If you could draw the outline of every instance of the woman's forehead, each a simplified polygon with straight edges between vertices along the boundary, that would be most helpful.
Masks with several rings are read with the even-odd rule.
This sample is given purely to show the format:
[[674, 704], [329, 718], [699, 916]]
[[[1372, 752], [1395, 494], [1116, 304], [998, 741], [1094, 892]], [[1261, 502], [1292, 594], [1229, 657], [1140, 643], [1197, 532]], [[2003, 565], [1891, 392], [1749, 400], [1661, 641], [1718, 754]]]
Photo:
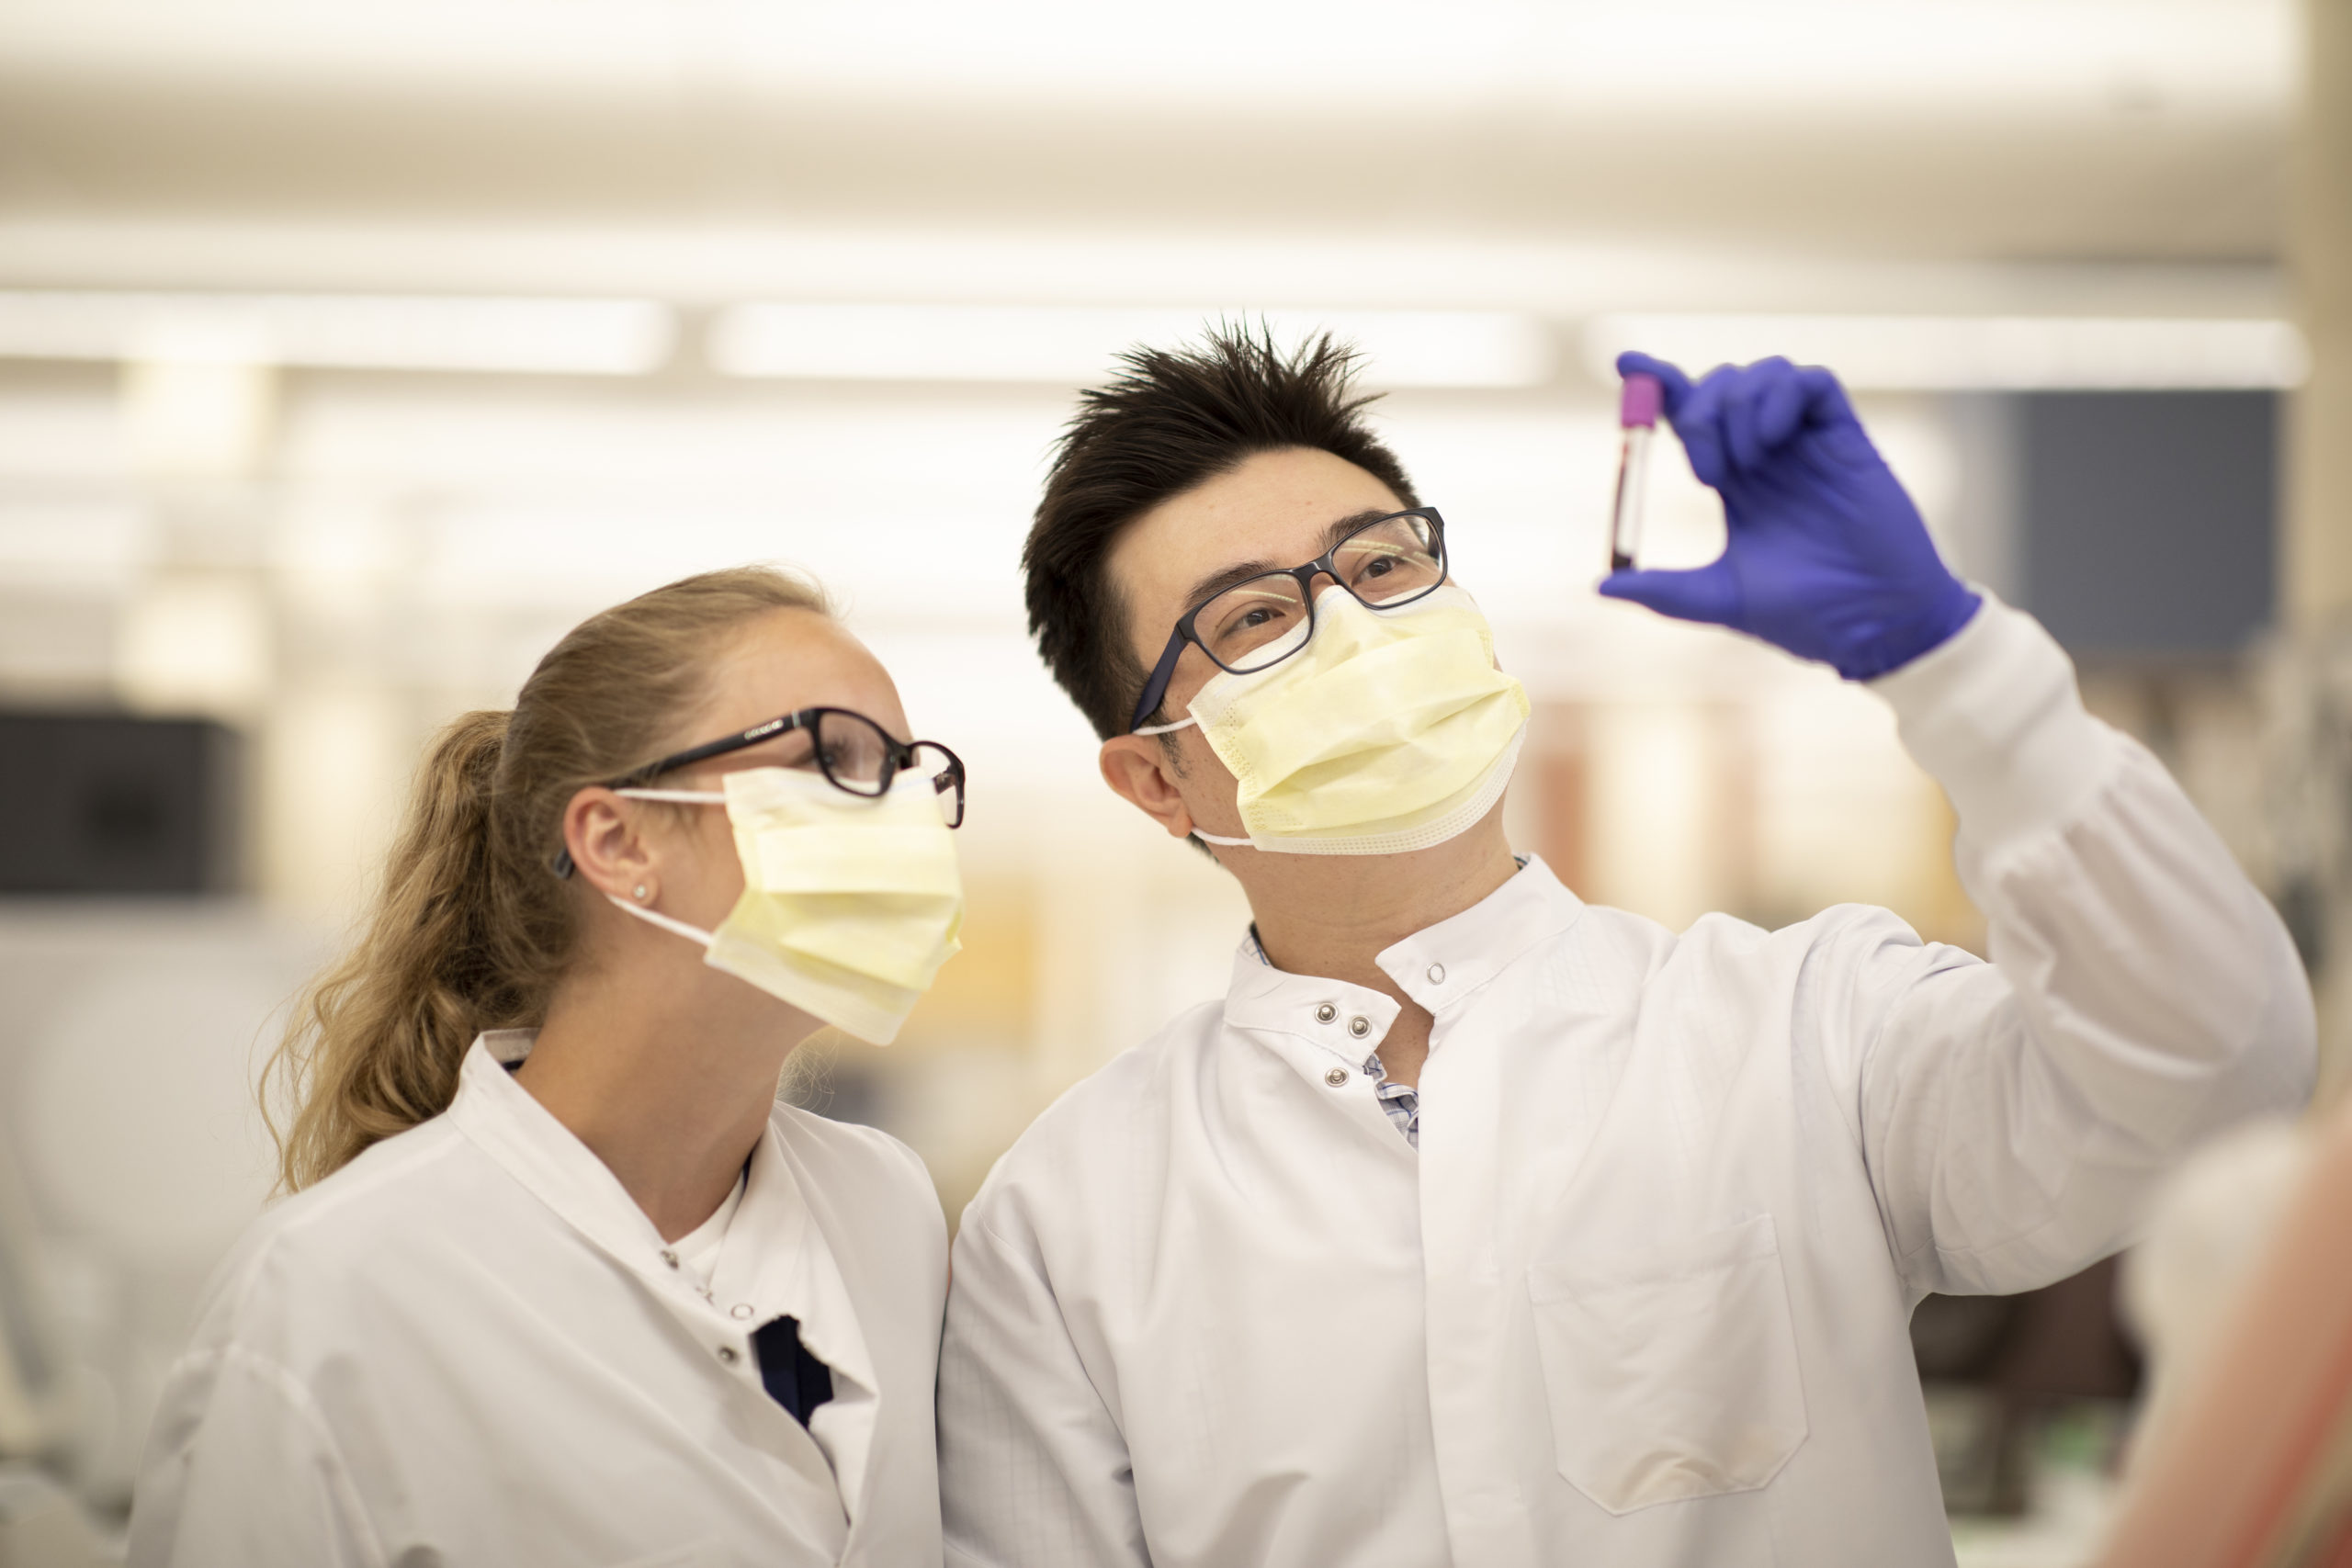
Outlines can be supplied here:
[[835, 620], [814, 612], [786, 610], [765, 618], [739, 640], [715, 669], [710, 696], [699, 719], [706, 728], [743, 729], [787, 713], [813, 706], [844, 707], [865, 715], [896, 733], [905, 721], [895, 685], [871, 652]]

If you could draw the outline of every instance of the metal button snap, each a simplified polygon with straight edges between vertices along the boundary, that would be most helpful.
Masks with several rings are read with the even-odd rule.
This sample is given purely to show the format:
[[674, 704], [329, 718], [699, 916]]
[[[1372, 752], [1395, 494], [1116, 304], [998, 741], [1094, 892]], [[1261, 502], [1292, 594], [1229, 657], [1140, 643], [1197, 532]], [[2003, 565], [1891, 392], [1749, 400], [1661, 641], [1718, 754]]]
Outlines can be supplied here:
[[675, 1251], [666, 1248], [662, 1250], [660, 1255], [667, 1266], [673, 1269], [680, 1269], [680, 1262]]
[[1351, 1075], [1344, 1067], [1333, 1066], [1324, 1075], [1327, 1085], [1335, 1089], [1343, 1087], [1349, 1082]]
[[1337, 1009], [1333, 1004], [1326, 1003], [1317, 1007], [1315, 1016], [1317, 1021], [1325, 1023], [1330, 1022], [1337, 1017]]
[[1363, 1038], [1370, 1032], [1372, 1026], [1368, 1018], [1357, 1016], [1351, 1019], [1348, 1025], [1351, 1034], [1358, 1038]]
[[1442, 964], [1433, 963], [1427, 971], [1429, 980], [1433, 984], [1442, 984], [1446, 972]]
[[737, 1319], [748, 1319], [753, 1314], [753, 1307], [749, 1303], [737, 1303], [730, 1308], [730, 1314]]
[[738, 1353], [732, 1347], [721, 1346], [717, 1350], [718, 1358], [725, 1364], [733, 1365], [739, 1359]]

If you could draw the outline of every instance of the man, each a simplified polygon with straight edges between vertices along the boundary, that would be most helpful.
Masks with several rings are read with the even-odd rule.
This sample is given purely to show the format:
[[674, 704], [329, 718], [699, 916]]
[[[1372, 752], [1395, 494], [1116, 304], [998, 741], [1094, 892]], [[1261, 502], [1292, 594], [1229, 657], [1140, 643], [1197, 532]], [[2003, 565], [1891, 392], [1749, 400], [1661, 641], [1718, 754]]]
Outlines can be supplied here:
[[1504, 839], [1499, 805], [1527, 709], [1464, 590], [1445, 571], [1444, 529], [1346, 395], [1347, 355], [1222, 334], [1194, 353], [1137, 352], [1112, 387], [1087, 395], [1059, 449], [1025, 554], [1032, 623], [1047, 663], [1102, 734], [1104, 779], [1173, 836], [1203, 839], [1246, 890], [1255, 919], [1227, 989], [1074, 1089], [1023, 1134], [967, 1211], [956, 1247], [939, 1393], [948, 1560], [999, 1568], [1371, 1564], [1868, 1565], [1951, 1562], [1906, 1320], [1926, 1292], [2017, 1292], [2068, 1275], [2124, 1243], [2147, 1187], [2196, 1140], [2234, 1118], [2301, 1104], [2314, 1069], [2310, 993], [2278, 920], [2152, 756], [2083, 712], [2067, 659], [2035, 622], [1953, 580], [1828, 373], [1776, 361], [1690, 381], [1647, 358], [1695, 471], [1724, 498], [1727, 552], [1698, 572], [1619, 572], [1602, 590], [1673, 615], [1736, 627], [1871, 683], [1958, 810], [1961, 874], [1988, 921], [1994, 963], [1922, 942], [1888, 911], [1843, 906], [1776, 933], [1712, 915], [1681, 933], [1579, 899]]

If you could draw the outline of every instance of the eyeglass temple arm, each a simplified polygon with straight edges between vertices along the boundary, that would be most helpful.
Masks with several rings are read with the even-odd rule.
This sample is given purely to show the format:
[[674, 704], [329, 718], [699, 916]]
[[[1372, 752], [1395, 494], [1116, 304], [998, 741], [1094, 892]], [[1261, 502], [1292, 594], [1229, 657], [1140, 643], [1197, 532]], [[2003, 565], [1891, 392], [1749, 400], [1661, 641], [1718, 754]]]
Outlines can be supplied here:
[[[801, 713], [786, 716], [782, 722], [769, 721], [740, 734], [700, 745], [662, 759], [607, 781], [603, 787], [616, 789], [636, 788], [667, 772], [737, 750], [752, 743], [803, 728]], [[568, 846], [559, 850], [549, 865], [559, 878], [569, 879], [575, 868]]]
[[1141, 728], [1161, 704], [1187, 640], [1186, 632], [1191, 617], [1189, 614], [1173, 632], [1158, 663], [1146, 684], [1130, 724], [1130, 731]]

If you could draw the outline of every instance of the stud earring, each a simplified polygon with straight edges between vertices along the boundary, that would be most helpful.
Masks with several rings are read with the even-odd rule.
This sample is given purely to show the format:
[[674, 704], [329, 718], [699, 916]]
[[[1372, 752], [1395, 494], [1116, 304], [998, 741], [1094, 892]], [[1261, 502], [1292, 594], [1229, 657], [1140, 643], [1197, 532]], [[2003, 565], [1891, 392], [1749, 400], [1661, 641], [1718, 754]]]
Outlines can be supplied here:
[[644, 901], [649, 896], [649, 890], [643, 884], [634, 886], [633, 895], [639, 901]]

